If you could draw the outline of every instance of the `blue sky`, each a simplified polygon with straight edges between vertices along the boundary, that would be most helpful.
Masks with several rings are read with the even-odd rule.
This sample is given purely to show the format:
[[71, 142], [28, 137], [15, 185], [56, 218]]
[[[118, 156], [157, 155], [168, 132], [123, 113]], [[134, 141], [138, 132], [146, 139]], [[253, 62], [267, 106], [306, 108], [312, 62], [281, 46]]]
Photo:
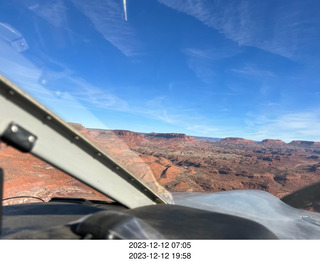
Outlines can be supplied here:
[[123, 0], [63, 0], [51, 1], [23, 0], [0, 4], [0, 72], [18, 84], [67, 121], [79, 122], [88, 127], [122, 129], [144, 132], [176, 132], [199, 136], [220, 137], [239, 137], [257, 140], [269, 138], [281, 139], [287, 142], [300, 139], [320, 141], [320, 34], [320, 1], [274, 0], [263, 1], [247, 0], [127, 0], [127, 21], [125, 21]]

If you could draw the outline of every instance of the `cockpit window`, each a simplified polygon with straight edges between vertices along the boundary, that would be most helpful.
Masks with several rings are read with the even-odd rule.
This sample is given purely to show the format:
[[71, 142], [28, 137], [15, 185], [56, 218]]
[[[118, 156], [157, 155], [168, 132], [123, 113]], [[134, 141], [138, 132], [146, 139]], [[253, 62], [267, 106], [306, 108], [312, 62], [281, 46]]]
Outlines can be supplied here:
[[[196, 0], [144, 0], [140, 1], [102, 0], [87, 1], [70, 0], [48, 1], [20, 1], [0, 2], [0, 73], [53, 111], [152, 189], [161, 192], [213, 192], [240, 189], [260, 189], [271, 193], [280, 198], [298, 189], [318, 181], [320, 172], [320, 152], [319, 61], [320, 21], [317, 16], [320, 4], [314, 1], [272, 1], [236, 0], [218, 1]], [[44, 172], [34, 172], [36, 177], [45, 177], [47, 172], [54, 171], [30, 159], [21, 159], [17, 156], [23, 164], [39, 165]], [[6, 161], [3, 155], [2, 165]]]

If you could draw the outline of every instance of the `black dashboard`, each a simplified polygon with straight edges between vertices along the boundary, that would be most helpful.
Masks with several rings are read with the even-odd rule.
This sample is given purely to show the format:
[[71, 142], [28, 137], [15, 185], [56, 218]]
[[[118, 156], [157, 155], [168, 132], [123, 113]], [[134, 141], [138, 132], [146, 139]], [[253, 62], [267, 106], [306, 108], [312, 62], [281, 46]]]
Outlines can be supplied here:
[[2, 232], [0, 239], [276, 239], [277, 237], [269, 230], [260, 224], [250, 220], [234, 216], [175, 205], [167, 205], [163, 204], [147, 206], [133, 209], [128, 209], [123, 206], [114, 203], [102, 204], [79, 199], [59, 200], [56, 199], [50, 202], [44, 202], [4, 206], [3, 209]]

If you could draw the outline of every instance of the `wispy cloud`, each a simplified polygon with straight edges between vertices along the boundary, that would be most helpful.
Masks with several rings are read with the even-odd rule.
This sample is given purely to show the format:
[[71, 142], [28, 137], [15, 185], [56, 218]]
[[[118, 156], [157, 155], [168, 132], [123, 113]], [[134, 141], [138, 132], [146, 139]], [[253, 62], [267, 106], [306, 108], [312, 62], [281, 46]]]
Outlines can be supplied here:
[[186, 127], [186, 130], [193, 132], [200, 133], [198, 134], [205, 135], [215, 136], [220, 135], [216, 133], [221, 133], [223, 129], [215, 127], [203, 124], [194, 124], [196, 125], [191, 125]]
[[258, 77], [267, 78], [274, 77], [275, 75], [275, 73], [267, 70], [261, 69], [260, 69], [258, 65], [248, 64], [247, 64], [241, 68], [232, 69], [229, 71], [252, 77]]
[[[161, 3], [169, 7], [192, 16], [208, 26], [217, 30], [225, 35], [225, 37], [234, 41], [240, 45], [254, 47], [279, 55], [290, 58], [295, 57], [297, 49], [307, 42], [308, 36], [311, 32], [306, 32], [302, 23], [298, 23], [304, 13], [304, 2], [297, 5], [292, 5], [279, 2], [275, 3], [271, 1], [237, 0], [226, 0], [222, 1], [214, 0], [210, 1], [204, 0], [157, 0]], [[317, 20], [309, 20], [310, 24], [315, 24]], [[309, 19], [314, 19], [314, 17], [309, 17]]]
[[127, 23], [123, 16], [123, 4], [121, 1], [113, 0], [103, 1], [105, 0], [84, 1], [80, 0], [72, 0], [75, 6], [85, 15], [89, 18], [95, 27], [97, 31], [101, 33], [103, 37], [117, 48], [124, 54], [127, 56], [133, 56], [141, 54], [141, 47], [142, 43], [137, 40], [136, 34], [134, 29]]
[[192, 113], [185, 111], [176, 111], [176, 108], [170, 108], [167, 110], [159, 109], [153, 110], [149, 110], [145, 107], [144, 109], [143, 115], [149, 118], [158, 120], [173, 126], [173, 132], [175, 128], [183, 130], [183, 132], [188, 134], [195, 135], [203, 136], [204, 135], [216, 137], [220, 135], [220, 136], [225, 134], [225, 129], [212, 125], [208, 124], [203, 124], [204, 119], [194, 112]]
[[221, 68], [222, 68], [224, 60], [234, 56], [240, 52], [239, 48], [235, 48], [234, 46], [219, 46], [221, 47], [199, 48], [200, 47], [194, 48], [186, 48], [181, 51], [185, 54], [187, 60], [187, 64], [189, 68], [193, 71], [199, 79], [205, 83], [209, 84], [213, 82], [219, 76]]
[[[32, 11], [45, 20], [51, 24], [55, 26], [64, 28], [68, 28], [68, 23], [67, 12], [68, 8], [65, 5], [64, 1], [60, 0], [56, 0], [58, 1], [43, 1], [34, 5], [28, 5], [28, 9]], [[25, 2], [26, 6], [29, 3]]]
[[58, 71], [50, 70], [48, 66], [44, 70], [39, 68], [29, 61], [22, 55], [14, 50], [10, 45], [0, 40], [1, 51], [9, 57], [0, 56], [0, 63], [7, 65], [3, 67], [1, 73], [10, 79], [14, 79], [16, 84], [23, 87], [23, 89], [53, 110], [63, 118], [69, 121], [89, 122], [92, 127], [94, 123], [99, 127], [105, 126], [95, 115], [94, 111], [97, 109], [116, 111], [130, 114], [139, 121], [147, 118], [155, 120], [172, 126], [181, 128], [190, 127], [200, 120], [195, 109], [189, 108], [178, 108], [178, 105], [169, 105], [167, 101], [168, 97], [163, 95], [149, 98], [140, 104], [133, 104], [123, 99], [117, 94], [107, 89], [107, 86], [100, 87], [92, 84], [81, 78], [74, 72], [65, 66], [49, 58], [47, 58], [54, 67], [59, 69]]
[[[141, 43], [137, 39], [135, 31], [131, 25], [127, 23], [124, 15], [123, 4], [121, 1], [115, 0], [110, 0], [106, 1], [100, 0], [87, 1], [77, 0], [71, 0], [75, 7], [91, 21], [97, 31], [109, 42], [127, 56], [134, 56], [141, 53]], [[29, 9], [49, 23], [57, 27], [62, 28], [72, 34], [82, 34], [71, 27], [70, 22], [72, 19], [72, 15], [69, 10], [64, 1], [59, 0], [57, 1], [45, 1], [29, 6], [25, 3]]]
[[320, 141], [320, 110], [313, 110], [313, 111], [285, 113], [273, 116], [262, 115], [258, 115], [253, 118], [248, 119], [247, 123], [250, 126], [252, 138], [258, 140], [269, 138], [280, 139], [284, 141], [289, 142], [293, 140], [307, 140]]
[[[183, 132], [195, 135], [214, 135], [219, 131], [223, 132], [222, 129], [210, 124], [213, 122], [208, 123], [204, 116], [199, 113], [199, 109], [191, 106], [188, 107], [170, 103], [170, 98], [165, 96], [157, 96], [153, 98], [146, 101], [142, 106], [138, 107], [130, 106], [130, 113], [136, 114], [140, 117], [144, 117], [162, 122], [162, 124], [165, 128], [174, 130], [178, 129]], [[208, 124], [202, 124], [206, 120]]]
[[70, 94], [79, 101], [84, 102], [91, 108], [110, 109], [120, 111], [129, 111], [130, 109], [127, 102], [116, 95], [110, 92], [106, 89], [103, 89], [93, 85], [80, 78], [73, 77], [68, 79], [76, 88], [71, 91]]
[[[156, 96], [147, 100], [139, 105], [134, 105], [118, 96], [117, 94], [107, 90], [105, 86], [101, 88], [92, 84], [77, 76], [69, 69], [60, 64], [55, 64], [61, 69], [58, 73], [47, 68], [45, 71], [39, 69], [20, 54], [13, 52], [12, 48], [6, 44], [2, 45], [0, 41], [0, 48], [5, 51], [11, 59], [0, 57], [0, 62], [6, 65], [5, 69], [0, 72], [10, 79], [14, 79], [16, 83], [33, 96], [67, 121], [79, 122], [85, 124], [87, 123], [92, 127], [108, 128], [105, 124], [95, 116], [94, 110], [98, 109], [116, 111], [130, 114], [139, 121], [147, 118], [171, 125], [173, 130], [175, 127], [182, 128], [195, 132], [198, 130], [202, 134], [201, 127], [196, 128], [194, 123], [202, 121], [198, 116], [195, 109], [189, 108], [180, 109], [175, 106], [169, 106], [166, 102], [167, 96]], [[206, 127], [207, 131], [211, 128]]]
[[212, 83], [217, 73], [215, 69], [216, 69], [216, 63], [215, 65], [216, 58], [215, 54], [212, 49], [211, 51], [210, 49], [207, 50], [195, 48], [187, 48], [183, 51], [187, 58], [187, 64], [190, 69], [194, 72], [199, 79], [205, 83]]
[[212, 59], [215, 57], [213, 52], [211, 51], [213, 50], [208, 50], [193, 48], [188, 48], [184, 51], [188, 56], [193, 57], [207, 59], [211, 60]]
[[183, 107], [184, 108], [178, 108], [178, 105], [170, 105], [170, 99], [166, 96], [156, 96], [147, 100], [140, 106], [130, 106], [130, 112], [152, 119], [160, 120], [162, 122], [181, 127], [185, 127], [187, 122], [191, 122], [196, 120], [200, 117], [197, 114], [196, 109]]
[[[59, 71], [50, 70], [49, 68], [41, 69], [36, 66], [7, 44], [0, 40], [0, 46], [3, 54], [0, 58], [0, 63], [7, 65], [1, 68], [1, 73], [8, 78], [13, 80], [17, 85], [22, 87], [27, 92], [56, 111], [59, 111], [61, 116], [65, 117], [69, 114], [75, 115], [76, 113], [71, 111], [81, 108], [92, 109], [98, 108], [101, 109], [108, 109], [120, 111], [130, 111], [127, 102], [117, 96], [110, 91], [91, 84], [79, 77], [67, 67], [54, 61], [48, 57], [49, 62], [55, 65], [55, 67], [59, 67]], [[62, 109], [68, 107], [68, 111]]]

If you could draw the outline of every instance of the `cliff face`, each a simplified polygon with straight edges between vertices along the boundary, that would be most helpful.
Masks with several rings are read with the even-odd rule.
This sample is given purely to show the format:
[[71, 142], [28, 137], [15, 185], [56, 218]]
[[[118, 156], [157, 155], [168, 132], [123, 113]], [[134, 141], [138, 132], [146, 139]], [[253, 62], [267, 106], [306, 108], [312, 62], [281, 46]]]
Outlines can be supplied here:
[[136, 146], [142, 143], [147, 141], [144, 136], [143, 134], [138, 133], [129, 131], [119, 130], [114, 130], [113, 133], [115, 135], [125, 142], [127, 144], [132, 147], [132, 146]]
[[281, 140], [269, 139], [265, 139], [261, 141], [261, 143], [262, 145], [271, 146], [285, 145], [286, 143]]
[[223, 139], [217, 142], [221, 143], [238, 144], [255, 144], [255, 142], [254, 141], [241, 138], [232, 137], [228, 137]]
[[186, 134], [172, 133], [154, 133], [152, 134], [148, 134], [149, 137], [154, 137], [170, 139], [175, 138], [183, 139], [187, 139], [189, 138]]
[[160, 140], [168, 140], [172, 142], [194, 142], [197, 140], [193, 137], [189, 136], [185, 134], [175, 133], [149, 133], [151, 134], [146, 134], [145, 137], [149, 140], [153, 141]]
[[76, 129], [76, 130], [81, 132], [82, 131], [86, 131], [86, 128], [82, 125], [78, 123], [68, 123], [72, 128]]
[[71, 127], [85, 136], [87, 136], [88, 132], [88, 128], [87, 130], [83, 125], [76, 123], [68, 123], [70, 126]]
[[314, 147], [320, 147], [320, 142], [308, 141], [298, 140], [296, 140], [291, 142], [288, 144], [295, 146], [305, 147], [309, 147], [313, 146]]

